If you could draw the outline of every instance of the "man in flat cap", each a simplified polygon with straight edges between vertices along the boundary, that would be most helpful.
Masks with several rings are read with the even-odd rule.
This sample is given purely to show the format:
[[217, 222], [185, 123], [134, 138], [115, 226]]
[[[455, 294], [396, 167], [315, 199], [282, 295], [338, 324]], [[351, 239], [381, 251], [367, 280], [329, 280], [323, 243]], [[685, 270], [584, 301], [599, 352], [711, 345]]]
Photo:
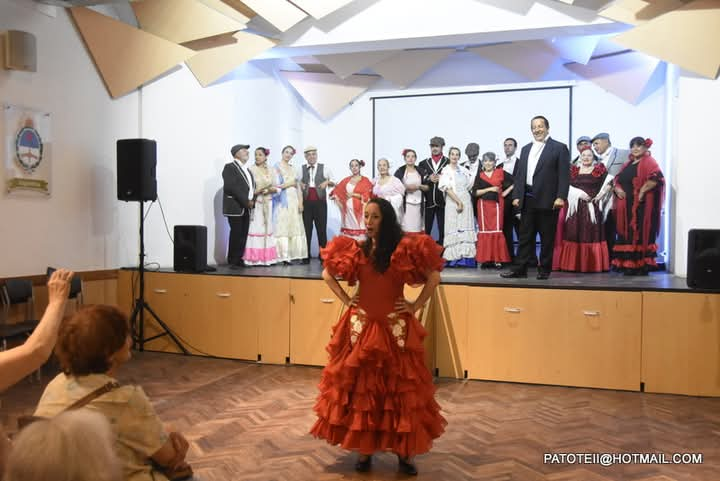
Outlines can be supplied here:
[[317, 147], [308, 145], [304, 150], [305, 164], [301, 166], [301, 171], [298, 176], [301, 181], [301, 187], [304, 201], [303, 218], [306, 236], [308, 257], [302, 263], [309, 263], [311, 255], [311, 243], [314, 224], [317, 235], [319, 249], [325, 247], [327, 242], [327, 189], [336, 185], [332, 180], [332, 174], [326, 165], [318, 162]]
[[254, 195], [255, 185], [253, 176], [248, 167], [247, 162], [249, 158], [249, 144], [237, 144], [230, 149], [233, 161], [225, 165], [222, 173], [223, 183], [223, 214], [227, 217], [230, 229], [227, 259], [230, 269], [236, 269], [245, 265], [243, 260], [250, 222], [250, 212], [254, 205]]
[[[577, 151], [579, 152], [586, 147], [591, 147], [591, 141], [590, 137], [586, 136], [582, 136], [577, 139], [576, 144]], [[571, 161], [572, 165], [579, 165], [579, 160], [580, 156], [578, 155]], [[597, 163], [598, 157], [593, 152], [594, 159]]]
[[[628, 150], [618, 149], [612, 146], [610, 141], [609, 134], [603, 132], [596, 135], [592, 140], [592, 146], [599, 161], [603, 163], [608, 171], [608, 175], [602, 188], [595, 199], [603, 204], [612, 201], [612, 178], [619, 173], [624, 163], [628, 160], [630, 152]], [[605, 209], [607, 213], [605, 224], [606, 241], [611, 259], [613, 256], [613, 248], [615, 243], [616, 231], [616, 222], [610, 205]]]
[[424, 213], [425, 219], [425, 230], [428, 235], [431, 235], [434, 221], [437, 217], [438, 232], [439, 234], [437, 241], [442, 246], [444, 239], [444, 218], [445, 200], [443, 192], [440, 191], [438, 185], [443, 168], [449, 163], [449, 159], [443, 155], [443, 150], [446, 141], [441, 137], [436, 136], [430, 139], [431, 156], [420, 162], [420, 170], [426, 171], [421, 182], [429, 187], [424, 193], [425, 209]]
[[520, 209], [521, 214], [518, 253], [511, 270], [502, 274], [503, 278], [527, 278], [527, 264], [535, 248], [536, 235], [540, 233], [541, 247], [537, 275], [537, 280], [548, 280], [551, 274], [554, 243], [559, 211], [567, 199], [569, 188], [570, 154], [566, 145], [551, 138], [549, 134], [549, 122], [546, 117], [539, 115], [531, 119], [531, 132], [534, 140], [523, 147], [517, 165], [517, 173], [512, 194], [514, 206]]

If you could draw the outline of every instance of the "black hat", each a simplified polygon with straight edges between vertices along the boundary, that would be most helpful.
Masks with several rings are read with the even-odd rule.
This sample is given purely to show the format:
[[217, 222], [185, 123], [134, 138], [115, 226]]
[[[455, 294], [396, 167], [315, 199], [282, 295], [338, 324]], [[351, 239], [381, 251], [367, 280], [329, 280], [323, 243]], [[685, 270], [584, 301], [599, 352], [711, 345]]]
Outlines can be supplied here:
[[468, 156], [475, 156], [479, 155], [479, 146], [476, 142], [472, 142], [468, 144], [467, 145], [465, 149], [465, 154]]
[[445, 145], [445, 141], [444, 138], [437, 136], [436, 136], [430, 139], [430, 145], [434, 145], [443, 146]]
[[234, 145], [231, 149], [231, 154], [234, 158], [235, 157], [236, 152], [242, 149], [249, 149], [250, 147], [249, 145], [245, 144], [236, 144], [238, 145]]

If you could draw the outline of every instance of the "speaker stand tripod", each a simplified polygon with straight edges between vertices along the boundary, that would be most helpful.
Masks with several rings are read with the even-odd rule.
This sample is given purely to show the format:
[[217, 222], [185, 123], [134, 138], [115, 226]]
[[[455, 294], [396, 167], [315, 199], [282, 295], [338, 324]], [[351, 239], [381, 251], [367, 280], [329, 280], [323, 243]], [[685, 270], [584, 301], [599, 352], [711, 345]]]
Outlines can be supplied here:
[[[179, 349], [186, 355], [190, 354], [179, 340], [145, 300], [144, 268], [145, 262], [144, 235], [144, 201], [140, 200], [140, 237], [139, 268], [139, 293], [134, 302], [134, 307], [130, 319], [132, 334], [133, 344], [139, 351], [143, 352], [145, 343], [164, 336], [169, 336]], [[146, 338], [144, 334], [145, 309], [150, 313], [162, 330], [159, 334]]]

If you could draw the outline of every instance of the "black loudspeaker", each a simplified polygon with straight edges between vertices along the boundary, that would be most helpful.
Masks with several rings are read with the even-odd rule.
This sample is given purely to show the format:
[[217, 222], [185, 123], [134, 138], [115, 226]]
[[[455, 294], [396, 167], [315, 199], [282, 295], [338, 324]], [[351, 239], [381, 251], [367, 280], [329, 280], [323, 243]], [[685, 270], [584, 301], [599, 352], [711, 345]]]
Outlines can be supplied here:
[[207, 266], [207, 229], [205, 226], [191, 225], [176, 225], [174, 228], [174, 270], [184, 272], [202, 272], [206, 270]]
[[701, 289], [716, 290], [720, 290], [720, 230], [702, 229], [692, 229], [689, 231], [688, 242], [687, 279], [688, 287]]
[[156, 170], [156, 156], [157, 148], [155, 140], [143, 139], [122, 139], [117, 141], [117, 195], [119, 200], [128, 201], [155, 201], [157, 197]]

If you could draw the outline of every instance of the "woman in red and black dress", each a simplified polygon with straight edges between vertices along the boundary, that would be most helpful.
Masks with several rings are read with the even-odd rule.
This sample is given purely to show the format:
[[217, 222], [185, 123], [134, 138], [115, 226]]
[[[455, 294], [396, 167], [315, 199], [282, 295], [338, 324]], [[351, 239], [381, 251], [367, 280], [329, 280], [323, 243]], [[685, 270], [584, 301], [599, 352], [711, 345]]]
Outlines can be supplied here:
[[[337, 236], [321, 251], [324, 264], [323, 279], [348, 308], [335, 327], [328, 347], [329, 357], [319, 385], [320, 393], [315, 408], [318, 418], [311, 430], [311, 434], [359, 454], [355, 470], [368, 471], [371, 467], [374, 452], [390, 451], [398, 455], [399, 469], [406, 474], [418, 474], [412, 457], [429, 451], [433, 440], [442, 434], [446, 423], [434, 398], [435, 388], [431, 374], [425, 363], [423, 340], [427, 333], [415, 315], [431, 296], [440, 280], [440, 271], [446, 263], [440, 254], [443, 249], [427, 234], [403, 235], [392, 205], [383, 198], [372, 198], [364, 208], [364, 221], [367, 231], [367, 241], [360, 242], [345, 236]], [[404, 284], [425, 285], [416, 300], [410, 302], [404, 298]], [[351, 285], [359, 283], [358, 293], [352, 298], [335, 279], [340, 277]]]
[[603, 213], [595, 199], [600, 191], [608, 174], [606, 167], [601, 162], [595, 163], [593, 152], [588, 145], [580, 149], [579, 162], [570, 166], [570, 186], [566, 208], [562, 210], [565, 216], [561, 240], [558, 270], [578, 272], [601, 272], [609, 270], [609, 259], [604, 230]]
[[500, 268], [503, 264], [511, 261], [503, 231], [504, 213], [505, 204], [507, 197], [513, 189], [513, 177], [501, 168], [496, 168], [496, 155], [492, 152], [486, 152], [482, 158], [482, 169], [478, 170], [472, 190], [477, 199], [477, 217], [478, 231], [476, 245], [476, 260], [481, 264], [481, 268], [494, 267]]
[[352, 159], [349, 164], [352, 175], [343, 179], [336, 186], [330, 193], [330, 198], [334, 199], [341, 212], [341, 235], [347, 236], [359, 240], [365, 240], [365, 227], [363, 221], [363, 211], [365, 203], [371, 198], [373, 186], [372, 183], [368, 178], [361, 175], [361, 169], [365, 164], [364, 160]]
[[661, 215], [664, 197], [664, 178], [659, 165], [648, 150], [653, 140], [635, 136], [630, 142], [630, 157], [613, 180], [614, 206], [617, 234], [617, 238], [613, 251], [612, 268], [626, 275], [647, 275], [649, 271], [657, 270], [656, 258], [657, 252], [656, 238], [659, 232]]

